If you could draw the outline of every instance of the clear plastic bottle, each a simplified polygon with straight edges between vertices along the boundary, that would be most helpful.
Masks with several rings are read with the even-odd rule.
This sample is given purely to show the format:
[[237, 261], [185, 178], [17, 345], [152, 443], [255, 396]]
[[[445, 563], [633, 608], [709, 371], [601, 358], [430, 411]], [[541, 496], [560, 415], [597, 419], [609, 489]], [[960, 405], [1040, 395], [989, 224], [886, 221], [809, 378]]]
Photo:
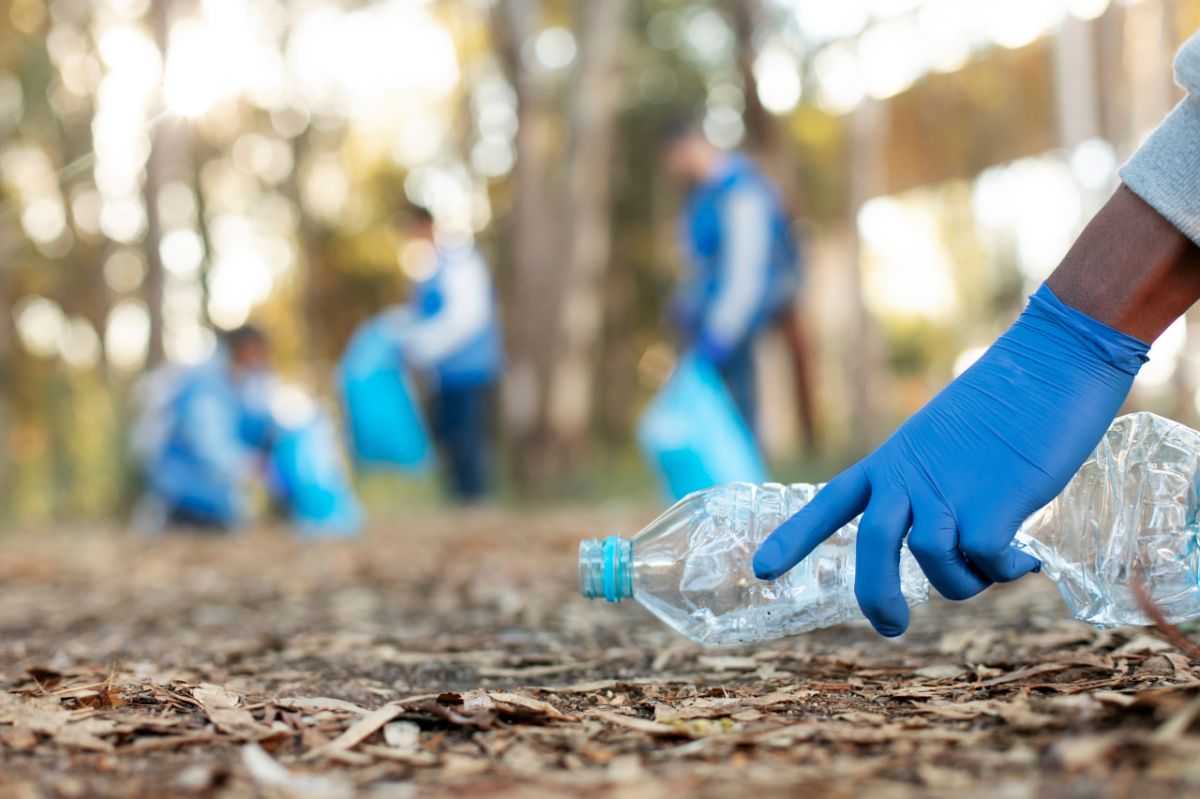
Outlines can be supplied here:
[[[820, 486], [734, 483], [700, 491], [680, 501], [630, 541], [617, 536], [581, 542], [579, 565], [582, 596], [618, 602], [633, 597], [675, 631], [702, 644], [733, 644], [770, 640], [862, 618], [853, 592], [857, 519], [834, 534], [794, 569], [773, 582], [755, 578], [751, 561], [760, 542], [813, 497]], [[1200, 534], [1198, 488], [1200, 477], [1200, 433], [1154, 414], [1138, 413], [1120, 417], [1059, 497], [1025, 521], [1016, 542], [1043, 561], [1043, 573], [1056, 582], [1072, 616], [1099, 627], [1149, 624], [1133, 593], [1132, 580], [1138, 576], [1150, 596], [1173, 622], [1200, 618]], [[902, 591], [911, 606], [927, 600], [930, 585], [905, 545], [900, 562]]]

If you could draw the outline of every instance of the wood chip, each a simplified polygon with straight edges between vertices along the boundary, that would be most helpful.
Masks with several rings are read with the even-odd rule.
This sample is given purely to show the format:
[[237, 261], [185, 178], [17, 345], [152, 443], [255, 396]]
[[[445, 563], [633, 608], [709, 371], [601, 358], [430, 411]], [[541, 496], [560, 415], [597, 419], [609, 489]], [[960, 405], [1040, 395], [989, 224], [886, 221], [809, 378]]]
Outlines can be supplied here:
[[242, 748], [242, 762], [246, 770], [257, 784], [265, 788], [280, 792], [289, 797], [310, 797], [314, 799], [348, 799], [357, 793], [353, 786], [331, 777], [295, 774], [277, 762], [258, 745], [251, 743]]
[[281, 707], [311, 713], [322, 712], [358, 715], [362, 715], [369, 712], [366, 708], [343, 700], [324, 697], [292, 697], [273, 700], [273, 704]]
[[390, 703], [370, 712], [353, 723], [346, 731], [313, 754], [323, 756], [352, 749], [380, 730], [386, 724], [404, 712], [404, 705], [397, 703]]
[[652, 735], [679, 735], [679, 729], [674, 726], [644, 719], [607, 711], [593, 710], [587, 713], [588, 718], [594, 718], [628, 729]]
[[383, 728], [384, 740], [388, 746], [397, 751], [409, 753], [414, 752], [418, 749], [420, 740], [420, 726], [412, 722], [404, 721], [388, 722]]
[[490, 700], [504, 706], [501, 710], [511, 714], [516, 710], [522, 711], [521, 716], [543, 716], [547, 718], [559, 720], [564, 718], [563, 714], [550, 703], [521, 694], [494, 691], [489, 693]]
[[989, 688], [1029, 679], [1031, 677], [1062, 671], [1070, 667], [1069, 665], [1060, 663], [1045, 663], [1027, 668], [1021, 669], [986, 680], [979, 684], [981, 688]]
[[217, 729], [240, 740], [256, 741], [277, 735], [277, 731], [258, 722], [250, 711], [241, 706], [242, 700], [239, 695], [222, 686], [210, 684], [202, 684], [192, 690], [192, 695], [201, 705], [207, 716]]

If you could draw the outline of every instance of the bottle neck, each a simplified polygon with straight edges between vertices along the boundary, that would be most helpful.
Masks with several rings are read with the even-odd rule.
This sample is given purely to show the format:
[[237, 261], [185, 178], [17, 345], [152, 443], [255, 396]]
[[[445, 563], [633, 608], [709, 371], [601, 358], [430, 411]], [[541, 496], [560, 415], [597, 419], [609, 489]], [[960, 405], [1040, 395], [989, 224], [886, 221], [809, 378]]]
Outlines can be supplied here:
[[602, 598], [615, 603], [633, 596], [632, 542], [615, 535], [602, 540], [596, 539], [582, 541], [580, 546], [579, 565], [580, 589], [583, 596], [590, 599]]

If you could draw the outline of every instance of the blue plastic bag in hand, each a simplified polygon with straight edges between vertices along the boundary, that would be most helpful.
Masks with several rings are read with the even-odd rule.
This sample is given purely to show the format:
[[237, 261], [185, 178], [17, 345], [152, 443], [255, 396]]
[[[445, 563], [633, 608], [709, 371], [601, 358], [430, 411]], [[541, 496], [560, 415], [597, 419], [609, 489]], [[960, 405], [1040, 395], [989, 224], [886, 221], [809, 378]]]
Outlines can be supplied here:
[[426, 424], [405, 370], [400, 341], [405, 311], [399, 309], [377, 315], [361, 326], [351, 340], [339, 364], [340, 382], [352, 452], [356, 461], [364, 466], [393, 466], [421, 473], [430, 467], [432, 450]]
[[768, 480], [767, 469], [753, 435], [738, 411], [718, 372], [708, 361], [689, 353], [683, 356], [671, 377], [639, 421], [637, 435], [643, 453], [660, 475], [667, 493], [674, 501], [695, 491], [728, 482], [762, 483]]
[[363, 523], [363, 513], [351, 486], [340, 452], [339, 443], [331, 422], [324, 414], [317, 413], [295, 427], [280, 429], [270, 454], [268, 482], [284, 504], [294, 525], [302, 532], [314, 536], [348, 536], [356, 533]]

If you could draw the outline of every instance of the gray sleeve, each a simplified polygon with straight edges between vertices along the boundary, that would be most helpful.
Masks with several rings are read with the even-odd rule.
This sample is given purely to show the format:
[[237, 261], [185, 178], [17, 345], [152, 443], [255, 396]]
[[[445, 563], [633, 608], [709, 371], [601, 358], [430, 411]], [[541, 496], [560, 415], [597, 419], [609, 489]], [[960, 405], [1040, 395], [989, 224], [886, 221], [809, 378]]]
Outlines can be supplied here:
[[1200, 245], [1200, 32], [1186, 42], [1175, 60], [1175, 79], [1189, 94], [1171, 113], [1121, 170], [1120, 177], [1129, 188], [1196, 243]]

